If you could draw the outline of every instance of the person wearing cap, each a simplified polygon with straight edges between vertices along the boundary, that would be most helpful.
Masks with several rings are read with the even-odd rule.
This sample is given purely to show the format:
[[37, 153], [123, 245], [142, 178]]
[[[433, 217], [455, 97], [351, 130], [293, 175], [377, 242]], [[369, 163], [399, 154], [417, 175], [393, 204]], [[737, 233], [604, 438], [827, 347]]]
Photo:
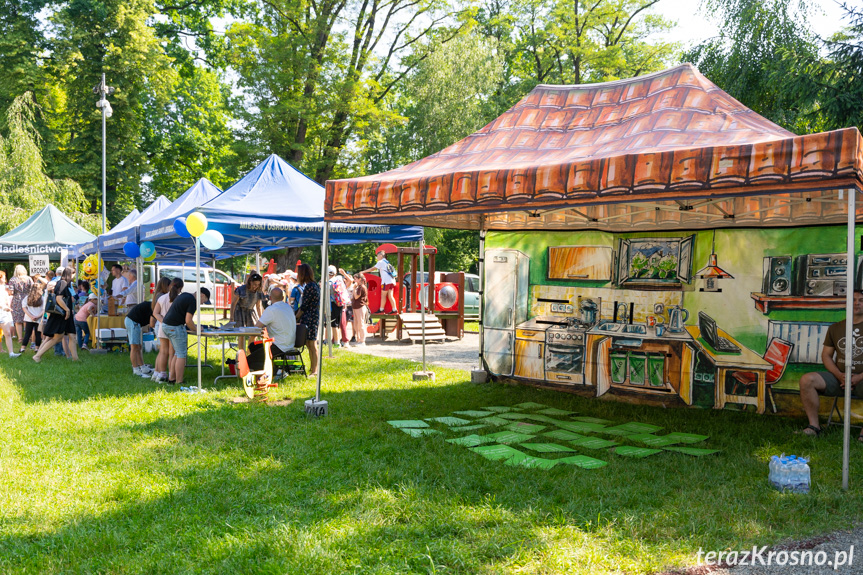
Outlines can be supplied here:
[[[386, 258], [386, 254], [382, 249], [376, 253], [377, 261], [374, 266], [359, 273], [371, 273], [377, 271], [381, 277], [382, 291], [390, 305], [391, 313], [398, 313], [398, 308], [395, 299], [394, 291], [396, 287], [396, 279], [391, 271], [392, 267]], [[386, 302], [382, 298], [378, 312], [383, 314], [386, 307]]]
[[37, 348], [42, 344], [42, 333], [38, 330], [39, 323], [44, 313], [44, 301], [43, 297], [44, 289], [44, 285], [42, 281], [33, 281], [27, 298], [22, 301], [22, 309], [24, 313], [24, 336], [19, 353], [23, 353], [26, 349], [32, 335], [34, 343]]
[[91, 335], [88, 322], [88, 318], [95, 315], [97, 311], [96, 305], [97, 301], [97, 296], [91, 293], [87, 297], [86, 303], [82, 305], [74, 317], [77, 343], [78, 347], [83, 350], [87, 350], [91, 340]]
[[[330, 286], [329, 292], [330, 302], [330, 321], [332, 341], [334, 347], [348, 347], [346, 307], [350, 304], [347, 288], [343, 279], [337, 272], [337, 268], [331, 264], [328, 268], [328, 279]], [[339, 344], [339, 330], [341, 333], [341, 340]]]
[[[256, 272], [248, 274], [244, 284], [237, 287], [232, 294], [231, 309], [231, 319], [237, 327], [254, 327], [260, 318], [263, 310], [264, 293], [262, 286], [262, 276]], [[245, 337], [238, 337], [238, 345], [240, 349], [245, 349]]]
[[[179, 293], [172, 302], [169, 310], [163, 317], [163, 324], [162, 329], [164, 334], [170, 342], [175, 354], [171, 362], [173, 367], [169, 371], [174, 375], [175, 381], [169, 381], [169, 383], [183, 384], [188, 346], [188, 334], [187, 330], [196, 331], [196, 325], [194, 321], [194, 315], [197, 309], [197, 300], [194, 293]], [[209, 303], [210, 293], [208, 289], [201, 287], [200, 292], [201, 305]]]

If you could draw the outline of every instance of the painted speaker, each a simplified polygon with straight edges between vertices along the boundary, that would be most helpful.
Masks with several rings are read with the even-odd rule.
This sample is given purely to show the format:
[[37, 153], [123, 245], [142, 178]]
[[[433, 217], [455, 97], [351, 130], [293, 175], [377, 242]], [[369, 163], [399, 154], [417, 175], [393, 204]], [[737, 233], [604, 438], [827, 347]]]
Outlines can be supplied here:
[[767, 295], [772, 296], [776, 296], [791, 295], [792, 281], [792, 256], [774, 256], [763, 258], [763, 283], [762, 292]]

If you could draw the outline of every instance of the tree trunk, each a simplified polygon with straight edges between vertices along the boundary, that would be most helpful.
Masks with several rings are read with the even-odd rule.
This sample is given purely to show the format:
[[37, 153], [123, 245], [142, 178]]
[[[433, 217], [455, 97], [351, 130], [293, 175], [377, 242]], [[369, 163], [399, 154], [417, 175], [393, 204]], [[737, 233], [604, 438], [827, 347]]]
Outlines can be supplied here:
[[274, 255], [269, 256], [276, 260], [276, 270], [278, 273], [282, 273], [287, 270], [296, 271], [296, 265], [303, 249], [302, 247], [292, 247], [286, 249], [284, 252], [280, 251]]

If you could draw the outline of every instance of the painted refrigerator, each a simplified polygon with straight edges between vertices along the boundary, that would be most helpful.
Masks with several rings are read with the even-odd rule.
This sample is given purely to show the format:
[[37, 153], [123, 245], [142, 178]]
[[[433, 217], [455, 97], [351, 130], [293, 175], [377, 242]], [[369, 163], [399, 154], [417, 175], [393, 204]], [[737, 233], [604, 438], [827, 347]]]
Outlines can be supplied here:
[[515, 342], [515, 326], [527, 320], [529, 292], [528, 288], [529, 274], [529, 258], [521, 251], [509, 249], [488, 249], [485, 254], [485, 271], [483, 321], [483, 355], [487, 370], [494, 375], [510, 376], [513, 372], [513, 361]]

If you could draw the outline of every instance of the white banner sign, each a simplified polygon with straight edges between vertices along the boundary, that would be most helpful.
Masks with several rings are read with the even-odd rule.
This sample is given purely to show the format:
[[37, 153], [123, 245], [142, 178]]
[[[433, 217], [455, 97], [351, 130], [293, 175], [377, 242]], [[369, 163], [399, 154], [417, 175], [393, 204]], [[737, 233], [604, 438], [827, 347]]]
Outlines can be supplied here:
[[49, 255], [29, 255], [29, 272], [31, 276], [38, 274], [45, 276], [49, 269]]

